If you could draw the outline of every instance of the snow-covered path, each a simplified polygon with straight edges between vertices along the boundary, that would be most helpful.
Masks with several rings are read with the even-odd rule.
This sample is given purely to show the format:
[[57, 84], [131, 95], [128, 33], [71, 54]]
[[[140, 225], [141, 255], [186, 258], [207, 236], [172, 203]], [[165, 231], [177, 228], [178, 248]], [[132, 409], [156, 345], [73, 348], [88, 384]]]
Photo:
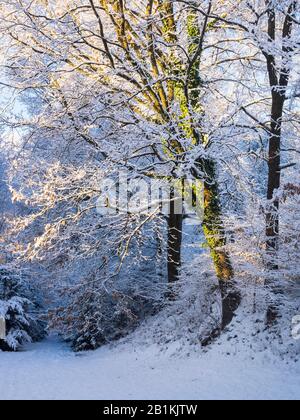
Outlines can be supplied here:
[[169, 356], [153, 348], [141, 349], [134, 349], [127, 344], [113, 348], [105, 347], [95, 352], [75, 355], [63, 344], [52, 338], [41, 343], [29, 346], [25, 351], [16, 354], [0, 353], [0, 399], [198, 399], [300, 399], [300, 369], [298, 364], [288, 366], [264, 360], [261, 356], [257, 361], [246, 360], [237, 355], [233, 356], [218, 355], [214, 350], [200, 356], [180, 357]]

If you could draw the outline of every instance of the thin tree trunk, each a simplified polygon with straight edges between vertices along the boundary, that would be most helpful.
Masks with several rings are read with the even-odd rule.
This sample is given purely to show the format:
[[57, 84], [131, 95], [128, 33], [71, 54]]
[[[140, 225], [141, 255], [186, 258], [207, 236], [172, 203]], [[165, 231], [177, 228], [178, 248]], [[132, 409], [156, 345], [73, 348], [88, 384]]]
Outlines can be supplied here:
[[[275, 196], [275, 192], [280, 188], [281, 174], [281, 150], [282, 120], [287, 88], [289, 83], [290, 75], [290, 68], [286, 65], [288, 55], [293, 52], [293, 47], [289, 46], [285, 41], [291, 38], [297, 1], [292, 1], [288, 9], [284, 22], [282, 32], [283, 47], [282, 48], [282, 66], [279, 73], [277, 70], [277, 61], [275, 56], [266, 51], [264, 52], [267, 62], [267, 66], [272, 97], [271, 122], [271, 126], [269, 144], [269, 154], [268, 165], [269, 169], [268, 178], [268, 187], [267, 198], [270, 204], [266, 216], [266, 234], [267, 240], [266, 245], [268, 253], [271, 256], [270, 267], [274, 269], [278, 269], [277, 256], [279, 237], [279, 201]], [[265, 0], [268, 7], [268, 31], [269, 41], [275, 43], [276, 37], [276, 13], [273, 5], [270, 0]]]
[[174, 200], [175, 198], [174, 188], [171, 192], [170, 212], [168, 220], [168, 281], [170, 285], [171, 285], [178, 281], [179, 277], [179, 273], [181, 266], [181, 254], [182, 238], [183, 216], [182, 214], [176, 214], [176, 205]]
[[[269, 270], [278, 270], [279, 267], [278, 262], [279, 238], [280, 228], [279, 211], [280, 205], [279, 198], [276, 197], [276, 191], [280, 188], [281, 182], [281, 149], [282, 127], [282, 121], [287, 88], [289, 84], [290, 74], [290, 69], [286, 64], [288, 60], [287, 57], [293, 52], [293, 47], [284, 41], [291, 38], [294, 21], [294, 17], [297, 1], [292, 1], [289, 7], [283, 24], [282, 35], [283, 44], [281, 62], [282, 60], [282, 66], [279, 73], [276, 67], [277, 62], [275, 55], [265, 51], [264, 54], [266, 58], [270, 85], [272, 96], [271, 125], [269, 143], [268, 172], [268, 190], [267, 192], [268, 206], [266, 214], [266, 246]], [[268, 7], [268, 31], [269, 41], [275, 43], [276, 37], [276, 14], [274, 6], [270, 0], [265, 0]], [[267, 323], [272, 325], [278, 316], [278, 309], [276, 305], [270, 303], [267, 313]], [[281, 290], [276, 286], [272, 285], [275, 294], [281, 294]], [[270, 284], [269, 278], [266, 282]]]
[[274, 197], [276, 192], [280, 187], [281, 179], [281, 134], [284, 99], [279, 93], [273, 93], [273, 99], [271, 121], [271, 133], [269, 143], [268, 177], [268, 185], [267, 198], [269, 202], [266, 217], [266, 223], [267, 251], [270, 257], [269, 268], [274, 269], [278, 269], [278, 264], [276, 260], [276, 255], [278, 250], [279, 232], [279, 199]]
[[[267, 266], [270, 271], [279, 270], [278, 258], [280, 225], [279, 214], [280, 203], [279, 200], [275, 195], [281, 184], [281, 141], [282, 121], [284, 102], [284, 98], [279, 94], [275, 92], [273, 95], [271, 133], [269, 143], [268, 178], [268, 190], [267, 192], [268, 206], [266, 214], [266, 236]], [[273, 302], [268, 304], [267, 315], [267, 324], [272, 326], [278, 317], [278, 305]], [[272, 287], [275, 296], [281, 294], [281, 290], [268, 278], [266, 281], [266, 285]]]

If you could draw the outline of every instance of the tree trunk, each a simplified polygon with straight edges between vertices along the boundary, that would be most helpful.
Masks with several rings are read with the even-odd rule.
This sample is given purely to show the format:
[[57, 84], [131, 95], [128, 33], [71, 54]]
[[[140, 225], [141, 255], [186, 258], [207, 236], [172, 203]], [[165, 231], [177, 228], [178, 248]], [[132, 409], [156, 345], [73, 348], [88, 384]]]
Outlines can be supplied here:
[[[282, 34], [282, 57], [280, 57], [282, 64], [279, 73], [277, 70], [277, 57], [268, 51], [263, 51], [267, 61], [267, 66], [272, 97], [271, 122], [271, 126], [269, 142], [268, 177], [268, 193], [267, 191], [268, 206], [266, 214], [266, 246], [268, 261], [268, 268], [271, 270], [278, 270], [279, 229], [280, 231], [279, 218], [279, 211], [280, 203], [275, 194], [280, 187], [281, 181], [281, 149], [282, 121], [287, 88], [289, 84], [290, 74], [290, 69], [287, 64], [295, 47], [291, 45], [286, 41], [290, 39], [295, 21], [294, 17], [296, 9], [297, 1], [292, 1], [289, 6], [283, 23]], [[276, 43], [276, 13], [273, 2], [267, 0], [268, 12], [268, 30], [269, 42]], [[278, 316], [278, 305], [272, 303], [269, 305], [267, 313], [267, 323], [272, 325]], [[279, 287], [272, 285], [274, 293], [278, 295], [282, 293]], [[269, 278], [266, 282], [270, 283]]]
[[183, 214], [176, 214], [175, 193], [173, 188], [171, 192], [170, 212], [168, 220], [168, 281], [170, 285], [171, 285], [178, 281], [179, 277], [179, 272], [181, 265], [181, 254], [182, 236], [183, 218]]
[[[269, 154], [268, 165], [269, 169], [268, 178], [268, 187], [267, 198], [269, 202], [269, 206], [266, 216], [266, 236], [267, 238], [266, 247], [270, 257], [269, 267], [273, 269], [278, 269], [277, 255], [279, 238], [279, 201], [275, 196], [276, 190], [280, 188], [281, 176], [281, 148], [282, 120], [287, 88], [289, 84], [290, 74], [290, 69], [287, 62], [294, 49], [287, 41], [291, 38], [297, 1], [292, 1], [288, 8], [284, 21], [282, 31], [282, 51], [283, 55], [281, 57], [282, 65], [279, 73], [276, 68], [277, 59], [273, 54], [268, 51], [263, 51], [267, 61], [267, 66], [272, 97], [271, 122], [271, 126], [269, 144]], [[276, 13], [273, 3], [269, 0], [267, 0], [268, 12], [268, 30], [269, 42], [275, 43], [276, 39]]]
[[[207, 243], [208, 243], [219, 282], [222, 301], [222, 312], [221, 331], [232, 321], [234, 314], [240, 303], [241, 299], [240, 293], [236, 288], [233, 281], [234, 273], [228, 253], [224, 249], [226, 243], [225, 232], [222, 220], [221, 204], [215, 166], [213, 160], [203, 160], [201, 157], [198, 162], [200, 172], [204, 172], [205, 176], [204, 183], [204, 211], [203, 228]], [[200, 68], [205, 36], [209, 23], [208, 17], [211, 11], [212, 4], [209, 2], [207, 13], [202, 30], [200, 29], [198, 12], [193, 9], [190, 10], [187, 21], [187, 28], [189, 43], [189, 52], [193, 57], [188, 70], [188, 83], [186, 91], [186, 95], [190, 102], [190, 106], [194, 113], [200, 116], [205, 114], [201, 104], [200, 92], [202, 87], [202, 81], [200, 75]], [[191, 130], [192, 136], [196, 145], [201, 142], [205, 144], [206, 140], [205, 133], [200, 133], [195, 128], [199, 123], [191, 125]], [[220, 331], [215, 331], [212, 335], [218, 335]], [[190, 120], [193, 121], [192, 115]]]
[[284, 98], [280, 93], [273, 92], [271, 123], [271, 131], [269, 143], [268, 177], [268, 185], [267, 198], [269, 202], [266, 217], [266, 234], [267, 240], [266, 245], [270, 260], [268, 263], [269, 268], [274, 269], [278, 269], [277, 257], [279, 234], [279, 199], [275, 197], [276, 190], [280, 189], [281, 173], [281, 154], [280, 150], [281, 146], [281, 137], [282, 121], [284, 102]]
[[222, 331], [231, 322], [238, 307], [241, 301], [241, 296], [235, 285], [233, 278], [234, 276], [234, 271], [228, 254], [224, 248], [226, 245], [226, 240], [224, 226], [222, 220], [221, 205], [216, 177], [215, 165], [213, 161], [207, 161], [205, 165], [205, 170], [207, 179], [204, 184], [204, 209], [203, 228], [207, 243], [208, 243], [219, 282], [222, 300], [222, 318], [221, 327]]
[[[272, 99], [271, 132], [269, 142], [268, 179], [268, 189], [267, 193], [268, 205], [266, 215], [266, 248], [268, 261], [267, 262], [267, 266], [269, 270], [278, 270], [279, 230], [280, 230], [279, 211], [280, 203], [278, 198], [276, 198], [276, 191], [280, 188], [281, 182], [281, 142], [282, 120], [284, 104], [284, 98], [281, 93], [273, 92]], [[272, 326], [278, 317], [278, 305], [275, 303], [269, 303], [267, 311], [267, 324]], [[281, 291], [278, 287], [271, 284], [275, 296], [276, 295], [280, 295]], [[266, 286], [270, 285], [270, 279], [267, 279]]]

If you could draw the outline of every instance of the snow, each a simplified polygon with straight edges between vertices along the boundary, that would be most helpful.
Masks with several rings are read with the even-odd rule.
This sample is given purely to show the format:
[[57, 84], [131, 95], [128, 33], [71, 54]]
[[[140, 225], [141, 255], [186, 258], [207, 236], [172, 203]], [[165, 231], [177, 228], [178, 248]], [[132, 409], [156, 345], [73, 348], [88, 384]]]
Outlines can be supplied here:
[[26, 399], [67, 400], [138, 399], [189, 399], [196, 400], [227, 399], [258, 400], [262, 399], [275, 400], [298, 400], [300, 396], [300, 362], [288, 364], [265, 353], [260, 353], [252, 360], [243, 348], [237, 348], [235, 353], [228, 355], [222, 352], [220, 346], [215, 345], [206, 352], [172, 355], [170, 350], [164, 351], [154, 346], [145, 347], [128, 342], [112, 346], [106, 346], [94, 352], [75, 354], [63, 343], [55, 337], [51, 337], [41, 343], [29, 345], [18, 353], [0, 353], [0, 400]]

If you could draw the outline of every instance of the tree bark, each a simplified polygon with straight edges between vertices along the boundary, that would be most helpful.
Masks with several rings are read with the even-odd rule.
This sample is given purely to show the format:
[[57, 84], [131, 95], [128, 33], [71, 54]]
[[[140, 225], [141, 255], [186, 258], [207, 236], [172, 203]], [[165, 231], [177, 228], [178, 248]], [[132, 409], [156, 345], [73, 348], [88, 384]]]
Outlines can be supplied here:
[[[215, 269], [219, 283], [222, 302], [222, 311], [221, 330], [223, 330], [232, 320], [241, 300], [241, 296], [234, 283], [234, 271], [228, 254], [225, 249], [226, 241], [224, 225], [222, 219], [222, 206], [220, 198], [215, 164], [212, 159], [204, 159], [200, 158], [198, 161], [200, 172], [204, 172], [204, 211], [203, 228], [206, 240], [209, 246]], [[188, 80], [186, 94], [193, 112], [200, 116], [205, 114], [201, 104], [200, 92], [203, 86], [200, 74], [200, 68], [205, 36], [209, 23], [209, 17], [213, 3], [209, 2], [208, 7], [207, 14], [201, 31], [199, 26], [198, 15], [194, 9], [190, 11], [188, 19], [188, 25], [189, 51], [193, 57], [188, 70]], [[196, 125], [192, 123], [192, 133], [195, 144], [206, 143], [206, 138], [205, 133], [200, 134], [195, 128]], [[212, 335], [218, 335], [221, 331], [215, 331]]]
[[266, 234], [267, 240], [266, 247], [270, 258], [269, 265], [270, 269], [278, 269], [278, 265], [276, 259], [276, 255], [278, 250], [279, 232], [279, 199], [275, 197], [276, 191], [280, 188], [281, 180], [281, 142], [282, 120], [284, 103], [284, 99], [281, 94], [274, 92], [272, 96], [271, 131], [269, 142], [268, 176], [268, 183], [267, 198], [269, 203], [266, 215]]
[[[276, 56], [266, 51], [264, 52], [267, 62], [267, 66], [272, 97], [271, 120], [271, 125], [269, 143], [268, 172], [268, 186], [267, 197], [269, 204], [266, 215], [266, 238], [267, 236], [266, 246], [269, 257], [268, 267], [272, 269], [278, 269], [277, 254], [279, 243], [279, 208], [280, 204], [279, 200], [275, 195], [281, 184], [281, 151], [282, 121], [287, 88], [289, 84], [290, 74], [290, 69], [287, 63], [289, 56], [292, 52], [294, 47], [289, 45], [285, 41], [291, 38], [294, 21], [294, 16], [297, 1], [293, 1], [288, 8], [284, 22], [282, 32], [283, 47], [282, 48], [282, 65], [279, 73], [276, 68]], [[267, 0], [266, 3], [269, 7], [268, 12], [268, 32], [269, 42], [275, 43], [276, 37], [276, 13], [274, 7], [271, 2]]]
[[[275, 195], [281, 184], [281, 143], [282, 121], [284, 102], [284, 98], [279, 94], [274, 92], [272, 98], [271, 132], [269, 142], [268, 178], [268, 186], [267, 195], [268, 205], [266, 215], [266, 241], [267, 263], [267, 268], [272, 271], [279, 269], [278, 259], [280, 224], [279, 215], [280, 203], [279, 199]], [[268, 326], [272, 326], [278, 317], [279, 312], [278, 305], [273, 302], [268, 304], [267, 315], [266, 317]], [[282, 293], [277, 285], [273, 285], [269, 278], [266, 281], [266, 285], [272, 287], [274, 295], [279, 295]]]
[[182, 214], [176, 214], [175, 193], [173, 188], [171, 192], [170, 203], [170, 212], [168, 220], [168, 281], [170, 285], [171, 285], [178, 281], [179, 277], [179, 273], [181, 265], [181, 254], [182, 238], [183, 216]]
[[[266, 237], [267, 265], [269, 270], [279, 270], [278, 258], [280, 223], [279, 216], [280, 202], [276, 195], [276, 191], [280, 188], [281, 182], [281, 154], [282, 122], [287, 88], [289, 84], [290, 74], [290, 69], [287, 63], [294, 47], [289, 45], [285, 41], [291, 38], [294, 21], [294, 15], [296, 8], [296, 1], [292, 1], [288, 9], [283, 25], [282, 34], [282, 57], [280, 57], [282, 64], [280, 71], [276, 69], [277, 58], [272, 54], [266, 51], [264, 52], [267, 62], [267, 66], [272, 97], [271, 119], [271, 123], [269, 143], [268, 170], [268, 187], [267, 194], [268, 206], [266, 214]], [[270, 0], [266, 0], [268, 8], [268, 30], [269, 42], [275, 43], [276, 39], [276, 14], [274, 6]], [[272, 325], [278, 317], [278, 305], [272, 303], [268, 305], [267, 316], [267, 324]], [[282, 292], [278, 286], [272, 285], [274, 294], [280, 295]], [[269, 278], [266, 283], [270, 283]]]
[[203, 229], [212, 257], [219, 283], [222, 301], [222, 315], [221, 328], [222, 330], [230, 324], [241, 301], [241, 295], [234, 282], [234, 272], [229, 255], [225, 250], [226, 242], [225, 230], [222, 219], [221, 203], [219, 193], [218, 185], [216, 179], [216, 171], [214, 161], [206, 161], [205, 166], [206, 180], [204, 184], [204, 208]]

